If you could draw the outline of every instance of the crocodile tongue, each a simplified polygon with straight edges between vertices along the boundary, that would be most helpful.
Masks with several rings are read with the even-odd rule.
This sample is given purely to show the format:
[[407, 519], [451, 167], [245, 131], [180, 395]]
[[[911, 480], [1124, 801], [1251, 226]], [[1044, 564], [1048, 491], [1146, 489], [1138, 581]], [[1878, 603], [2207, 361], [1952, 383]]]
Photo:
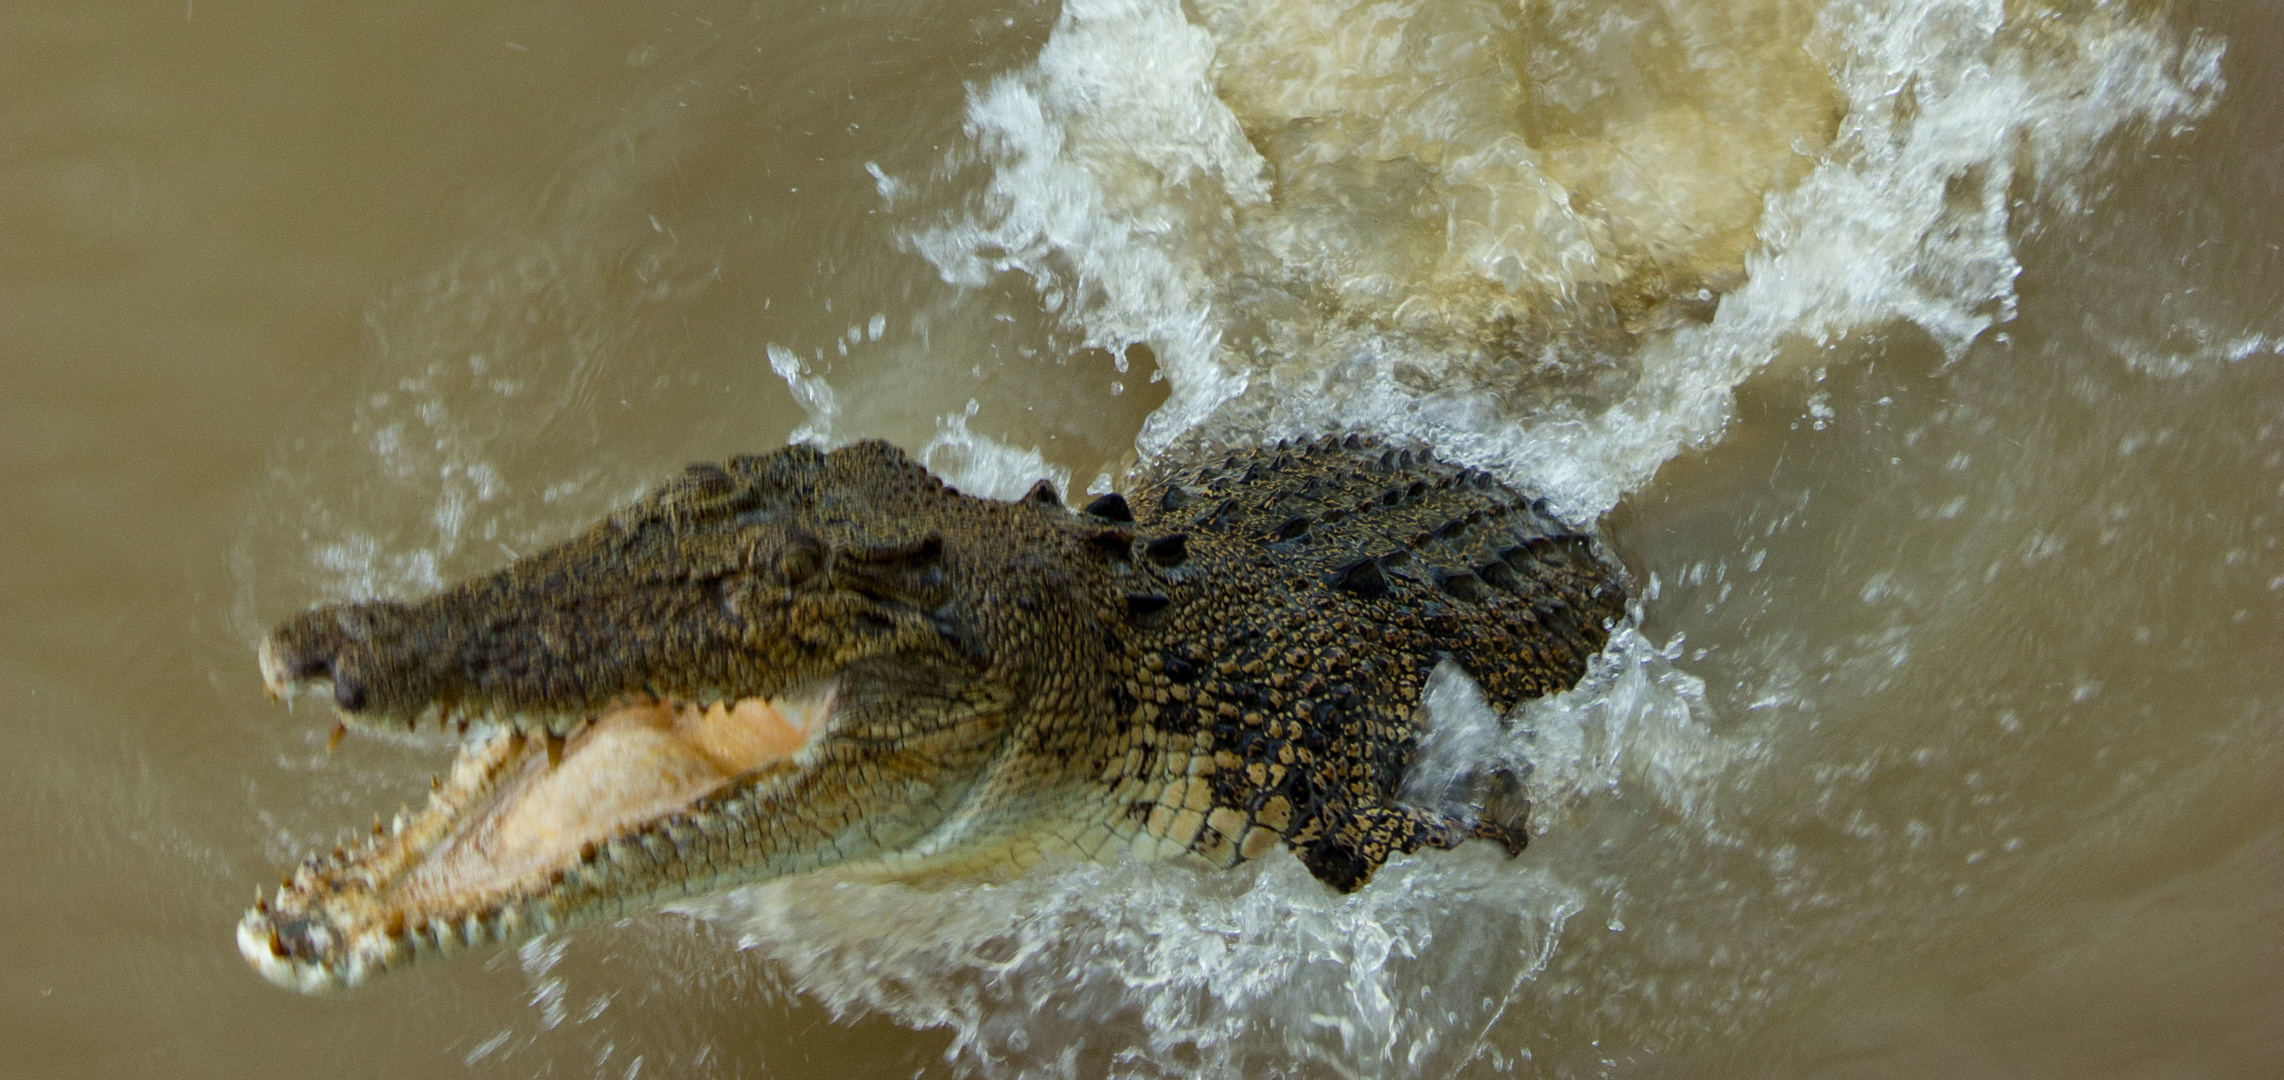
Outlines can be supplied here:
[[490, 892], [575, 859], [584, 844], [606, 841], [690, 805], [744, 773], [799, 750], [829, 714], [833, 696], [829, 691], [816, 697], [775, 702], [749, 699], [705, 709], [661, 701], [627, 703], [608, 711], [567, 739], [556, 762], [526, 739], [501, 771], [497, 796], [464, 819], [452, 837], [411, 870], [395, 891], [411, 905], [430, 898], [445, 900]]
[[270, 900], [258, 901], [239, 926], [240, 951], [263, 975], [281, 986], [309, 990], [353, 984], [428, 949], [446, 949], [548, 929], [558, 920], [549, 892], [611, 844], [649, 842], [709, 795], [812, 744], [833, 716], [838, 689], [830, 682], [797, 695], [700, 706], [650, 698], [618, 703], [562, 740], [493, 727], [471, 735], [424, 811], [401, 815], [354, 850], [304, 862]]

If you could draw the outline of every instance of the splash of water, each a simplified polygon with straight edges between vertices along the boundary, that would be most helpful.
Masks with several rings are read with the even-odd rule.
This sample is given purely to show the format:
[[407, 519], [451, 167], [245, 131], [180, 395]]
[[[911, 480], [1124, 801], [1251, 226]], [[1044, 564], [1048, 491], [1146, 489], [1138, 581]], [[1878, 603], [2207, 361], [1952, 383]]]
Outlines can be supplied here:
[[1141, 435], [1146, 456], [1189, 434], [1242, 443], [1358, 426], [1408, 435], [1546, 493], [1568, 514], [1598, 515], [1682, 448], [1718, 437], [1736, 386], [1793, 339], [1820, 341], [1903, 320], [1924, 329], [1952, 356], [2012, 313], [2017, 185], [2064, 211], [2089, 204], [2081, 177], [2113, 138], [2176, 128], [2207, 112], [2220, 91], [2219, 42], [2179, 37], [2114, 5], [2007, 13], [1996, 0], [1722, 6], [1550, 3], [1518, 15], [1496, 4], [1205, 4], [1193, 27], [1172, 2], [1121, 1], [1068, 4], [1038, 64], [976, 88], [969, 103], [970, 155], [991, 167], [985, 208], [915, 229], [912, 244], [953, 284], [980, 285], [994, 272], [1026, 275], [1057, 316], [1112, 353], [1140, 341], [1156, 350], [1174, 393]]
[[[1915, 325], [1953, 358], [2015, 311], [2013, 234], [2023, 199], [2072, 213], [2100, 198], [2087, 182], [2107, 149], [2201, 117], [2221, 91], [2218, 42], [2179, 36], [2114, 4], [2059, 10], [1972, 0], [1757, 5], [1205, 2], [1191, 23], [1171, 0], [1073, 0], [1035, 65], [971, 88], [966, 155], [990, 175], [983, 199], [911, 230], [909, 244], [958, 286], [1022, 274], [1061, 321], [1110, 353], [1147, 343], [1174, 389], [1141, 437], [1146, 455], [1184, 438], [1242, 442], [1358, 426], [1411, 436], [1550, 495], [1566, 514], [1599, 515], [1683, 448], [1719, 437], [1737, 385], [1795, 340], [1819, 342], [1898, 322]], [[955, 1031], [954, 1057], [986, 1075], [1444, 1074], [1480, 1064], [1504, 1071], [1533, 1050], [1512, 1012], [1588, 1008], [1539, 983], [1574, 915], [1601, 906], [1616, 933], [1629, 882], [1465, 850], [1394, 862], [1360, 894], [1334, 896], [1283, 853], [1220, 876], [1139, 864], [1045, 866], [1015, 883], [923, 889], [824, 876], [773, 883], [698, 905], [822, 1002]], [[1711, 845], [1723, 845], [1714, 794], [1758, 766], [1756, 745], [1722, 733], [1698, 683], [1624, 627], [1581, 687], [1497, 718], [1448, 673], [1437, 680], [1422, 799], [1465, 788], [1471, 766], [1525, 772], [1537, 830], [1560, 835], [1602, 800], [1637, 791]], [[945, 463], [988, 462], [980, 490], [1014, 492], [1040, 464], [1005, 452], [974, 453], [964, 424], [944, 424]], [[1763, 973], [1736, 975], [1731, 1012], [1774, 1002]]]
[[1213, 315], [1217, 282], [1227, 275], [1220, 262], [1228, 208], [1269, 198], [1261, 159], [1215, 94], [1207, 72], [1214, 52], [1211, 37], [1186, 21], [1177, 4], [1146, 0], [1083, 0], [1065, 6], [1061, 21], [1034, 65], [975, 88], [967, 112], [973, 155], [992, 164], [981, 210], [914, 232], [909, 242], [953, 284], [980, 288], [994, 274], [1023, 271], [1035, 281], [1043, 306], [1083, 333], [1084, 344], [1122, 356], [1128, 345], [1145, 341], [1182, 371], [1167, 407], [1149, 421], [1142, 442], [1159, 446], [1179, 433], [1187, 417], [1208, 412], [1245, 389], [1245, 376], [1218, 363], [1222, 331]]

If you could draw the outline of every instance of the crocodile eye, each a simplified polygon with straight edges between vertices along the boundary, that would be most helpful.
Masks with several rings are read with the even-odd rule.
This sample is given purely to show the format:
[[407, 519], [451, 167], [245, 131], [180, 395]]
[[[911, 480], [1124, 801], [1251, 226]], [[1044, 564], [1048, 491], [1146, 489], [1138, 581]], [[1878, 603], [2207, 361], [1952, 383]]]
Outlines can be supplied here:
[[780, 555], [777, 569], [788, 585], [798, 586], [812, 579], [821, 570], [827, 553], [824, 544], [815, 536], [802, 532], [790, 537], [785, 551]]

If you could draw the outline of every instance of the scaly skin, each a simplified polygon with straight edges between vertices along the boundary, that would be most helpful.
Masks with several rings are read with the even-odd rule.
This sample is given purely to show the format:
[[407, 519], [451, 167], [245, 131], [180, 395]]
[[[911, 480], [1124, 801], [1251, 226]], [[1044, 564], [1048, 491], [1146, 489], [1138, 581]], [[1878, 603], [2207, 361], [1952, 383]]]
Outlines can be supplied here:
[[[837, 864], [862, 864], [889, 876], [1013, 875], [1050, 850], [1089, 859], [1182, 857], [1224, 867], [1286, 845], [1327, 885], [1356, 889], [1392, 854], [1487, 837], [1518, 851], [1525, 837], [1488, 815], [1468, 821], [1396, 801], [1418, 745], [1420, 697], [1429, 671], [1447, 656], [1477, 680], [1496, 709], [1574, 685], [1624, 606], [1621, 579], [1592, 542], [1484, 474], [1353, 436], [1230, 454], [1217, 463], [1166, 467], [1074, 514], [1043, 486], [1009, 504], [961, 495], [882, 442], [822, 454], [804, 446], [697, 467], [581, 536], [415, 604], [384, 602], [317, 608], [279, 626], [261, 648], [265, 680], [279, 694], [329, 688], [339, 714], [353, 726], [409, 726], [429, 716], [478, 726], [429, 806], [354, 850], [308, 861], [240, 924], [241, 950], [274, 982], [309, 990], [354, 983], [423, 952], [519, 936], [722, 888]], [[492, 852], [483, 807], [546, 775], [563, 753], [605, 755], [591, 719], [630, 702], [703, 703], [786, 696], [828, 683], [836, 688], [828, 724], [798, 753], [762, 763], [675, 809], [589, 838], [548, 861], [464, 888], [417, 876], [452, 851]]]

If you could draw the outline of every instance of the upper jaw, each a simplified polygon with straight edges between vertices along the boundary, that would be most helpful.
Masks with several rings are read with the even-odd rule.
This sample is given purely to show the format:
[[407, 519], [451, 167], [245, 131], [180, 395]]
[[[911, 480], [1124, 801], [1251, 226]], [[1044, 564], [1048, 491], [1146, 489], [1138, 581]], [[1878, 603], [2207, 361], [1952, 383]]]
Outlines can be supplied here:
[[415, 605], [379, 602], [320, 607], [284, 622], [261, 641], [257, 656], [265, 689], [273, 699], [329, 698], [340, 721], [353, 728], [411, 730], [432, 717], [440, 726], [495, 726], [564, 738], [607, 706], [643, 695], [707, 705], [744, 698], [773, 696], [819, 676], [750, 664], [734, 627], [689, 621], [644, 629], [542, 611], [538, 620], [506, 618], [454, 604], [449, 594]]

